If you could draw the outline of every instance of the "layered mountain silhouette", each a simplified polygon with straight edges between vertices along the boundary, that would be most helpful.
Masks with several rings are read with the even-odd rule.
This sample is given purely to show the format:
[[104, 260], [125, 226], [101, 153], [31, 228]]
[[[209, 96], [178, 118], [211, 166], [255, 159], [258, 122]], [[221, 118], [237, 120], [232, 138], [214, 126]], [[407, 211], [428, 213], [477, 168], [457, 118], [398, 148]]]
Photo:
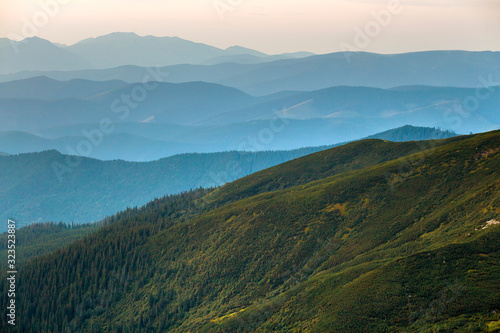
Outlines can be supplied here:
[[95, 67], [91, 63], [66, 50], [59, 47], [46, 40], [36, 37], [32, 37], [19, 41], [15, 41], [5, 38], [0, 38], [0, 74], [13, 73], [22, 71], [59, 70], [68, 70], [87, 69]]
[[[341, 52], [320, 55], [304, 52], [271, 55], [237, 45], [224, 49], [175, 37], [138, 36], [134, 33], [112, 33], [66, 46], [35, 37], [19, 41], [0, 39], [0, 221], [16, 220], [15, 241], [16, 267], [6, 260], [0, 262], [0, 299], [12, 298], [12, 269], [16, 272], [16, 331], [31, 332], [496, 332], [500, 330], [500, 173], [500, 52], [433, 51], [392, 54]], [[11, 258], [13, 231], [4, 222], [0, 227], [0, 255]], [[7, 324], [5, 315], [0, 316], [0, 332]]]
[[91, 69], [102, 69], [128, 65], [148, 67], [164, 66], [180, 64], [216, 64], [224, 62], [243, 63], [261, 63], [280, 59], [297, 58], [313, 55], [312, 53], [302, 52], [284, 54], [271, 56], [261, 52], [238, 46], [223, 49], [174, 37], [139, 36], [134, 33], [117, 32], [94, 38], [88, 38], [70, 46], [55, 44], [38, 37], [27, 38], [21, 41], [14, 41], [6, 38], [0, 39], [0, 74], [4, 74], [25, 71], [68, 70]]
[[[353, 140], [408, 124], [449, 129], [459, 133], [481, 132], [497, 128], [500, 123], [498, 108], [500, 101], [500, 85], [481, 89], [487, 98], [476, 99], [476, 88], [410, 86], [388, 89], [340, 86], [308, 92], [289, 91], [263, 96], [253, 96], [231, 87], [203, 82], [174, 83], [150, 82], [146, 85], [126, 83], [122, 81], [92, 81], [79, 79], [63, 82], [41, 76], [23, 80], [0, 83], [0, 151], [12, 154], [56, 149], [63, 153], [72, 153], [82, 141], [90, 141], [93, 145], [91, 154], [86, 156], [105, 160], [120, 159], [132, 161], [149, 161], [180, 153], [238, 150], [287, 150], [310, 146], [328, 145]], [[101, 129], [103, 119], [108, 129], [105, 134]]]
[[[500, 52], [436, 51], [427, 51], [390, 55], [376, 54], [363, 52], [345, 53], [344, 52], [310, 56], [300, 53], [294, 56], [307, 56], [302, 58], [283, 59], [267, 62], [239, 64], [230, 61], [211, 65], [179, 64], [165, 67], [160, 61], [150, 65], [150, 70], [132, 63], [119, 67], [118, 62], [111, 66], [116, 68], [67, 71], [48, 71], [44, 69], [17, 73], [0, 75], [0, 81], [10, 81], [43, 75], [58, 80], [84, 79], [100, 81], [107, 80], [120, 80], [132, 83], [141, 82], [150, 71], [156, 70], [164, 74], [162, 80], [177, 83], [195, 81], [202, 81], [234, 87], [253, 95], [265, 95], [288, 90], [311, 91], [340, 85], [385, 88], [412, 85], [471, 87], [498, 86], [500, 74]], [[101, 54], [114, 54], [112, 50]]]

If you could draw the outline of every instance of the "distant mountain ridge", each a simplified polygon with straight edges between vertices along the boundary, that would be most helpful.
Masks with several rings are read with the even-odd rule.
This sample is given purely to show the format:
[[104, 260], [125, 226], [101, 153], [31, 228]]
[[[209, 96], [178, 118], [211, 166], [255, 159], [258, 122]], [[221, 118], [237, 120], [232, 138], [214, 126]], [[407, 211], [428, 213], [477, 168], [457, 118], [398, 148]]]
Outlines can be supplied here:
[[64, 49], [84, 59], [88, 59], [95, 67], [101, 69], [121, 66], [126, 65], [134, 65], [146, 67], [151, 66], [161, 66], [185, 63], [199, 63], [208, 59], [224, 55], [224, 50], [204, 44], [187, 41], [177, 37], [159, 37], [149, 36], [141, 37], [134, 33], [113, 33], [95, 38], [88, 38]]
[[[192, 82], [176, 84], [163, 82], [149, 82], [152, 87], [140, 100], [134, 101], [132, 95], [138, 89], [145, 89], [142, 84], [131, 84], [120, 81], [91, 81], [78, 79], [66, 82], [56, 81], [43, 76], [0, 84], [0, 146], [0, 151], [12, 154], [56, 149], [62, 153], [73, 154], [81, 143], [90, 142], [88, 136], [100, 130], [102, 119], [110, 122], [110, 132], [97, 139], [86, 156], [104, 160], [150, 161], [181, 153], [226, 151], [231, 150], [287, 150], [310, 146], [320, 146], [355, 140], [380, 132], [410, 124], [414, 126], [436, 127], [461, 133], [480, 132], [499, 128], [500, 124], [500, 86], [488, 88], [488, 98], [482, 100], [474, 110], [465, 104], [477, 91], [471, 88], [407, 86], [388, 89], [340, 86], [307, 92], [288, 91], [260, 97], [252, 96], [234, 88], [202, 82]], [[25, 98], [32, 95], [38, 99]]]
[[53, 80], [45, 76], [19, 80], [6, 83], [0, 83], [0, 98], [30, 99], [53, 100], [72, 98], [87, 98], [99, 93], [101, 93], [128, 85], [128, 83], [119, 80], [105, 81], [92, 81], [80, 79], [74, 79], [67, 81], [59, 81]]
[[[81, 123], [98, 122], [104, 117], [126, 119], [127, 121], [140, 122], [154, 115], [157, 122], [168, 122], [184, 125], [198, 122], [202, 119], [227, 111], [250, 105], [255, 102], [255, 98], [234, 88], [220, 85], [201, 82], [193, 82], [178, 84], [162, 82], [155, 84], [155, 88], [143, 93], [139, 104], [130, 97], [137, 85], [132, 84], [122, 85], [118, 83], [115, 89], [106, 89], [87, 98], [67, 98], [55, 100], [47, 100], [8, 98], [0, 98], [0, 117], [5, 120], [0, 126], [0, 130], [19, 130]], [[95, 89], [96, 82], [91, 84], [90, 89]], [[123, 97], [129, 96], [129, 102]]]
[[13, 41], [6, 38], [0, 39], [0, 75], [25, 71], [70, 70], [111, 68], [128, 65], [148, 67], [164, 66], [180, 64], [200, 64], [205, 63], [216, 64], [222, 62], [247, 62], [247, 60], [240, 60], [242, 56], [251, 57], [251, 63], [257, 63], [280, 59], [305, 57], [313, 54], [300, 52], [288, 54], [270, 56], [261, 52], [238, 46], [222, 49], [201, 43], [196, 43], [176, 37], [139, 36], [134, 33], [115, 32], [107, 35], [86, 39], [70, 46], [53, 43], [37, 37], [28, 38], [21, 41]]
[[[0, 84], [0, 131], [22, 131], [37, 135], [51, 128], [57, 128], [61, 135], [46, 137], [51, 139], [69, 136], [83, 137], [82, 131], [100, 127], [99, 122], [103, 119], [110, 119], [116, 127], [126, 123], [136, 123], [138, 128], [129, 133], [158, 141], [142, 129], [144, 123], [167, 126], [172, 135], [165, 135], [159, 140], [177, 143], [214, 145], [211, 151], [232, 150], [242, 150], [236, 146], [251, 137], [268, 134], [259, 141], [265, 141], [267, 149], [289, 149], [348, 141], [386, 130], [410, 124], [416, 126], [437, 127], [461, 133], [480, 132], [496, 129], [500, 124], [500, 114], [497, 109], [500, 102], [500, 85], [486, 89], [487, 96], [472, 108], [467, 103], [476, 93], [476, 88], [410, 86], [388, 89], [364, 87], [337, 86], [309, 92], [286, 91], [270, 95], [255, 97], [232, 87], [202, 82], [175, 83], [161, 82], [150, 82], [148, 91], [142, 84], [124, 84], [120, 81], [95, 81], [77, 80], [65, 82], [40, 77]], [[31, 94], [29, 89], [36, 89], [34, 95], [39, 99], [25, 98]], [[80, 131], [71, 130], [80, 125]], [[143, 88], [144, 94], [136, 95]]]
[[6, 38], [0, 38], [0, 74], [13, 73], [23, 71], [71, 70], [86, 69], [94, 68], [92, 64], [76, 55], [53, 44], [46, 40], [36, 37], [32, 37], [21, 41], [13, 41]]
[[[167, 124], [138, 124], [132, 123], [116, 124], [113, 133], [106, 135], [102, 142], [94, 146], [90, 154], [85, 156], [102, 160], [113, 160], [118, 159], [137, 162], [152, 161], [182, 153], [212, 153], [224, 151], [238, 150], [254, 151], [299, 149], [303, 147], [328, 147], [348, 141], [362, 138], [364, 136], [338, 130], [332, 133], [334, 124], [322, 120], [304, 121], [297, 121], [289, 120], [286, 129], [274, 135], [273, 142], [260, 142], [258, 136], [262, 128], [268, 128], [270, 122], [262, 121], [225, 126], [205, 127], [186, 127]], [[0, 132], [0, 150], [12, 154], [39, 152], [55, 149], [64, 154], [76, 154], [80, 143], [90, 141], [81, 133], [98, 128], [98, 124], [83, 124], [68, 127], [50, 128], [40, 131], [39, 135], [17, 131]], [[456, 133], [428, 128], [406, 126], [397, 130], [391, 130], [369, 137], [395, 141], [420, 140], [447, 138], [456, 135]], [[252, 147], [251, 139], [256, 141]]]
[[[427, 51], [389, 55], [360, 52], [350, 53], [338, 53], [310, 56], [298, 59], [284, 59], [268, 62], [243, 64], [231, 63], [214, 64], [209, 66], [188, 64], [168, 66], [158, 68], [163, 73], [168, 73], [164, 81], [177, 83], [195, 81], [211, 82], [233, 87], [254, 95], [266, 95], [283, 91], [313, 91], [335, 86], [365, 86], [377, 88], [390, 88], [415, 85], [434, 86], [469, 87], [498, 86], [500, 74], [500, 52], [438, 51]], [[120, 80], [132, 83], [142, 81], [148, 69], [136, 66], [124, 66], [105, 70], [53, 71], [35, 71], [4, 75], [0, 75], [0, 81], [9, 81], [43, 75], [58, 80], [67, 80], [76, 78], [101, 81]], [[348, 62], [346, 56], [350, 57]]]

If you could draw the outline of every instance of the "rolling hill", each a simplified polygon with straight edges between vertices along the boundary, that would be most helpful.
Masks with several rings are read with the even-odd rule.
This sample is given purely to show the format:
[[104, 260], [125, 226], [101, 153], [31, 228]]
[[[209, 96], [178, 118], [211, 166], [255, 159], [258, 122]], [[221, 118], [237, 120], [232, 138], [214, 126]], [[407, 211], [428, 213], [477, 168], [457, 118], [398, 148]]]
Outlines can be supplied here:
[[[499, 203], [500, 131], [425, 143], [396, 143], [368, 140], [320, 152], [259, 172], [210, 192], [199, 190], [157, 200], [142, 208], [122, 212], [107, 221], [107, 225], [70, 245], [22, 264], [22, 273], [18, 277], [18, 314], [24, 331], [130, 332], [153, 331], [184, 332], [284, 332], [288, 331], [317, 332], [494, 331], [499, 322], [500, 290], [500, 218]], [[5, 296], [8, 280], [1, 278], [0, 294]]]

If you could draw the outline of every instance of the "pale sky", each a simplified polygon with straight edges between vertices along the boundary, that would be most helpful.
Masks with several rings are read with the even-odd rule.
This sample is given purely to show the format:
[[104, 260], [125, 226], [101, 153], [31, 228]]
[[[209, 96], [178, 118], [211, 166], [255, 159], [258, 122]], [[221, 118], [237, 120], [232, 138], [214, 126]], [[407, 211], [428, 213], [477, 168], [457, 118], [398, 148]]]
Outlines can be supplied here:
[[[33, 35], [58, 43], [71, 44], [86, 38], [95, 37], [113, 32], [134, 32], [139, 35], [174, 36], [223, 48], [235, 45], [240, 45], [271, 54], [300, 51], [320, 53], [339, 52], [344, 47], [370, 52], [385, 53], [396, 53], [427, 50], [491, 50], [500, 51], [500, 0], [177, 0], [2, 0], [0, 4], [0, 37], [19, 39]], [[378, 23], [374, 13], [382, 13]]]

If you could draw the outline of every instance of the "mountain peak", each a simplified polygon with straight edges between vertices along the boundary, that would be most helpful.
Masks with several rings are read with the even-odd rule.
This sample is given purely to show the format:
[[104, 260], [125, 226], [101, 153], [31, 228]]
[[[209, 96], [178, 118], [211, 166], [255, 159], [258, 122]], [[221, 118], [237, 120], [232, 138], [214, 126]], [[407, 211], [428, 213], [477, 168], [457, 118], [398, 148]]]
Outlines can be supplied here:
[[48, 40], [35, 36], [31, 37], [28, 37], [21, 41], [18, 42], [23, 43], [35, 43], [49, 45], [54, 45], [49, 41]]
[[114, 32], [112, 33], [98, 37], [96, 38], [107, 37], [142, 37], [133, 32]]
[[235, 55], [242, 54], [248, 54], [260, 57], [263, 57], [268, 56], [268, 55], [259, 51], [236, 45], [233, 45], [233, 46], [226, 48], [225, 51], [229, 54]]
[[142, 37], [133, 32], [115, 32], [104, 35], [95, 37], [91, 37], [80, 41], [70, 46], [80, 45], [95, 41], [103, 41], [108, 42], [114, 40], [119, 40], [140, 38]]

